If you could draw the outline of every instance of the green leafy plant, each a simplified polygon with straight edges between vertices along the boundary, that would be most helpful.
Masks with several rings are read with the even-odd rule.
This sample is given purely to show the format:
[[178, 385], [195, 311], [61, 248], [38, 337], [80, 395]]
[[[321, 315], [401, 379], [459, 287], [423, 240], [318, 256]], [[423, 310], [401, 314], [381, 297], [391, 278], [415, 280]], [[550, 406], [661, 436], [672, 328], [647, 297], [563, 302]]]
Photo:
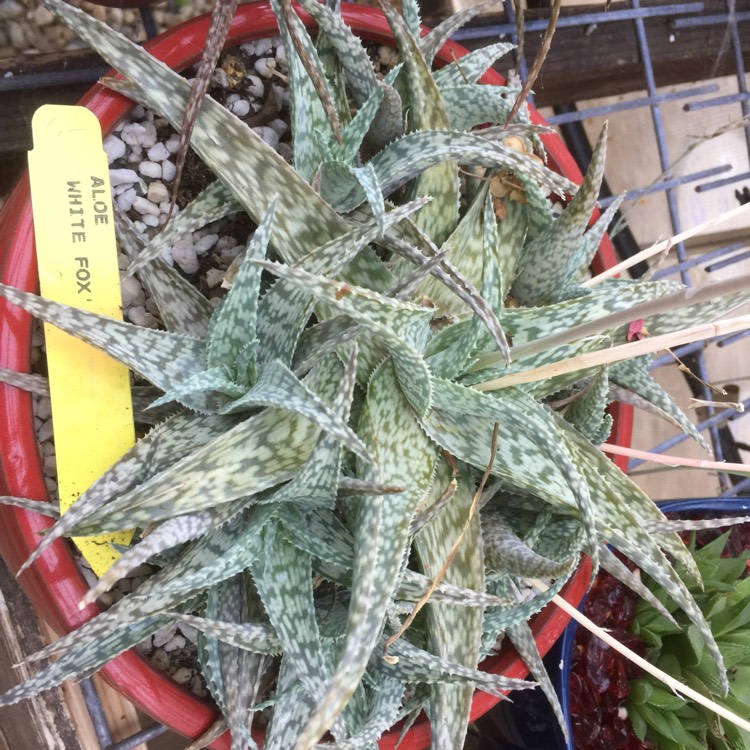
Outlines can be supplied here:
[[[223, 717], [209, 736], [230, 728], [233, 748], [256, 747], [249, 727], [261, 706], [273, 707], [264, 748], [310, 748], [328, 731], [340, 748], [372, 748], [386, 728], [427, 708], [435, 749], [462, 747], [474, 688], [495, 694], [535, 684], [482, 672], [477, 666], [505, 632], [561, 715], [526, 620], [556, 596], [586, 552], [599, 565], [624, 575], [601, 541], [611, 541], [669, 592], [701, 638], [720, 684], [727, 685], [722, 655], [695, 599], [666, 557], [682, 562], [688, 578], [699, 576], [691, 557], [654, 504], [597, 450], [612, 425], [606, 410], [612, 393], [659, 411], [700, 441], [694, 427], [647, 374], [647, 359], [626, 353], [628, 322], [643, 317], [653, 336], [679, 335], [685, 325], [712, 321], [750, 297], [741, 278], [696, 295], [671, 282], [636, 283], [619, 279], [584, 287], [589, 265], [618, 202], [589, 228], [603, 173], [606, 130], [581, 188], [545, 166], [543, 146], [524, 106], [504, 129], [518, 90], [477, 84], [482, 72], [508, 48], [498, 43], [433, 72], [434, 54], [470, 13], [459, 14], [421, 38], [416, 3], [404, 1], [404, 16], [384, 7], [398, 47], [400, 64], [381, 80], [366, 51], [334, 10], [306, 0], [300, 4], [320, 25], [315, 42], [295, 15], [275, 8], [289, 61], [295, 164], [289, 166], [248, 127], [209, 98], [203, 100], [190, 143], [218, 179], [172, 220], [163, 233], [147, 243], [124, 216], [118, 219], [119, 242], [157, 303], [165, 330], [140, 329], [2, 285], [1, 297], [114, 356], [152, 385], [134, 391], [174, 410], [92, 485], [46, 535], [27, 565], [58, 538], [137, 527], [145, 531], [84, 599], [91, 602], [129, 569], [148, 559], [161, 567], [139, 590], [39, 654], [60, 658], [0, 698], [7, 705], [69, 679], [86, 675], [165, 625], [185, 621], [201, 631], [201, 668]], [[126, 78], [104, 81], [180, 127], [191, 86], [144, 51], [60, 0], [46, 4]], [[237, 210], [257, 224], [226, 299], [216, 310], [158, 256], [166, 242]], [[519, 592], [526, 578], [552, 579], [547, 591], [529, 602]], [[339, 123], [335, 128], [306, 69], [315, 68]], [[547, 194], [573, 197], [559, 216]], [[538, 367], [567, 364], [560, 374], [536, 376]], [[3, 500], [38, 511], [23, 497]], [[652, 596], [631, 576], [627, 581], [645, 596]], [[522, 385], [508, 385], [507, 376], [524, 376]]]
[[[750, 699], [750, 579], [744, 576], [750, 554], [748, 549], [736, 557], [722, 557], [730, 532], [727, 532], [697, 550], [694, 535], [690, 547], [702, 578], [703, 588], [691, 584], [690, 589], [712, 629], [729, 674], [729, 693], [725, 696], [717, 679], [713, 660], [703, 647], [703, 642], [695, 628], [653, 582], [646, 583], [669, 615], [655, 610], [644, 602], [639, 603], [631, 630], [647, 644], [649, 661], [699, 692], [739, 715], [746, 714]], [[632, 681], [627, 709], [634, 730], [641, 739], [647, 738], [660, 750], [685, 749], [745, 750], [750, 747], [750, 733], [719, 717], [707, 709], [673, 693], [652, 677], [647, 675]]]

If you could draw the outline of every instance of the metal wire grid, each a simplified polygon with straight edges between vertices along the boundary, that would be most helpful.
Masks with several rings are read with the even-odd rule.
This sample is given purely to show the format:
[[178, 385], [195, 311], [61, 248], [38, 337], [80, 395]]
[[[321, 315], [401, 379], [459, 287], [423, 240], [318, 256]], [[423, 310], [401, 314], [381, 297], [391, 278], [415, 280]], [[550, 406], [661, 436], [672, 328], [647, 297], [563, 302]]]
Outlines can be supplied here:
[[[695, 16], [704, 10], [703, 2], [696, 2], [642, 7], [639, 0], [629, 0], [631, 8], [591, 13], [582, 13], [558, 19], [558, 27], [573, 26], [592, 28], [599, 24], [630, 20], [634, 22], [646, 83], [647, 96], [606, 106], [588, 108], [549, 117], [550, 124], [557, 125], [581, 121], [589, 117], [614, 114], [626, 110], [649, 107], [658, 148], [661, 168], [666, 177], [646, 188], [627, 191], [626, 201], [657, 192], [665, 192], [674, 235], [683, 231], [674, 190], [684, 184], [697, 183], [695, 190], [703, 192], [750, 179], [750, 172], [703, 183], [731, 169], [731, 165], [723, 165], [677, 177], [671, 176], [669, 156], [660, 106], [666, 102], [684, 99], [686, 112], [734, 103], [740, 106], [743, 117], [750, 118], [750, 103], [744, 62], [737, 23], [750, 21], [750, 12], [735, 13], [734, 0], [726, 0], [726, 13], [707, 16]], [[672, 23], [674, 29], [711, 24], [727, 27], [736, 64], [738, 94], [698, 100], [694, 98], [715, 93], [719, 86], [709, 83], [672, 93], [658, 93], [646, 32], [646, 21], [657, 16], [677, 17]], [[691, 270], [703, 266], [708, 273], [750, 257], [746, 242], [735, 242], [713, 251], [689, 259], [683, 243], [675, 246], [677, 262], [654, 275], [655, 279], [677, 274], [685, 285], [692, 286]], [[155, 724], [119, 742], [113, 742], [102, 704], [91, 679], [80, 682], [101, 750], [130, 750], [168, 731], [164, 725]], [[691, 356], [691, 365], [703, 383], [701, 398], [712, 402], [712, 391], [704, 384], [710, 382], [705, 355], [706, 348], [714, 345], [724, 347], [742, 338], [747, 334], [734, 334], [709, 341], [692, 344], [676, 349], [675, 353], [682, 361]], [[504, 0], [507, 23], [465, 29], [454, 35], [456, 41], [509, 37], [517, 43], [516, 20], [511, 0]], [[718, 411], [708, 406], [708, 417], [696, 426], [701, 431], [708, 431], [717, 461], [725, 457], [726, 434], [723, 440], [719, 429], [744, 415], [736, 411]], [[750, 478], [733, 484], [729, 476], [722, 473], [720, 477], [722, 496], [736, 496], [750, 490]], [[664, 452], [686, 439], [686, 435], [679, 435], [652, 448], [653, 452]], [[546, 19], [525, 23], [526, 32], [546, 29]], [[652, 368], [673, 364], [673, 357], [667, 355], [655, 359]], [[750, 119], [746, 119], [745, 135], [750, 155]], [[525, 60], [519, 60], [518, 65], [522, 78], [528, 73]], [[612, 202], [613, 197], [604, 197], [599, 203], [604, 208]], [[744, 401], [745, 413], [750, 413], [750, 398]], [[631, 460], [629, 470], [644, 462]], [[144, 18], [148, 29], [150, 19]]]
[[[735, 103], [745, 119], [744, 129], [746, 142], [750, 156], [750, 100], [738, 24], [750, 21], [750, 12], [736, 12], [734, 0], [725, 0], [726, 12], [712, 15], [698, 15], [706, 8], [703, 2], [695, 2], [644, 7], [639, 0], [629, 0], [630, 8], [572, 15], [558, 19], [558, 27], [578, 26], [592, 31], [600, 24], [631, 20], [634, 25], [646, 87], [646, 96], [618, 103], [566, 112], [547, 118], [551, 125], [564, 125], [595, 116], [611, 116], [626, 110], [649, 107], [663, 178], [645, 188], [626, 192], [626, 200], [636, 199], [648, 194], [663, 192], [666, 198], [673, 235], [683, 231], [675, 190], [680, 185], [695, 184], [696, 192], [705, 192], [750, 179], [750, 171], [713, 180], [734, 167], [726, 164], [680, 176], [672, 176], [670, 156], [665, 135], [661, 104], [676, 100], [686, 100], [683, 109], [688, 112]], [[693, 26], [715, 25], [726, 27], [735, 64], [738, 94], [701, 99], [696, 98], [716, 93], [720, 86], [710, 82], [672, 93], [658, 93], [646, 30], [648, 20], [660, 16], [671, 17], [671, 28], [676, 30]], [[675, 263], [655, 274], [654, 279], [677, 275], [686, 286], [694, 286], [691, 272], [700, 267], [710, 273], [750, 257], [747, 242], [735, 242], [699, 256], [689, 257], [683, 242], [675, 245]], [[726, 425], [748, 413], [750, 403], [749, 399], [744, 402], [745, 412], [707, 407], [707, 417], [697, 425], [699, 430], [708, 432], [717, 461], [723, 461], [729, 452], [732, 460], [738, 460], [738, 450]], [[748, 335], [743, 333], [677, 348], [674, 353], [683, 361], [689, 360], [690, 367], [700, 380], [697, 396], [706, 401], [714, 401], [705, 353], [712, 346], [724, 347]], [[517, 43], [516, 21], [511, 0], [504, 0], [507, 21], [501, 24], [465, 29], [455, 34], [456, 41], [496, 38], [508, 38]], [[721, 472], [719, 478], [722, 496], [734, 496], [750, 491], [750, 479], [739, 481]], [[661, 453], [688, 439], [684, 434], [653, 447], [651, 451]], [[546, 29], [547, 20], [535, 20], [525, 24], [526, 32]], [[671, 354], [655, 359], [652, 369], [675, 363]], [[603, 209], [613, 201], [614, 197], [602, 197], [599, 203]], [[525, 60], [516, 61], [523, 79], [526, 71]], [[631, 470], [644, 462], [632, 459], [628, 464]]]

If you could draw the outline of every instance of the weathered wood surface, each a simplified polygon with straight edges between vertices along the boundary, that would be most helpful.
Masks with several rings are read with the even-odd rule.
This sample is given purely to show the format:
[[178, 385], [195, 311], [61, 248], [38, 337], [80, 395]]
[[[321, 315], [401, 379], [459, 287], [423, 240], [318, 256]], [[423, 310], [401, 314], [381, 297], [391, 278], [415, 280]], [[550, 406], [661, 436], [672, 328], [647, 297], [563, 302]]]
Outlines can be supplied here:
[[[61, 688], [47, 692], [21, 704], [0, 709], [0, 750], [101, 750], [80, 689], [77, 685], [68, 683]], [[16, 684], [40, 665], [16, 667], [22, 660], [56, 638], [55, 633], [44, 623], [38, 621], [28, 600], [2, 561], [0, 559], [0, 693]], [[114, 742], [125, 739], [140, 730], [141, 726], [135, 707], [95, 675], [94, 682], [105, 712]], [[134, 750], [148, 750], [145, 744]]]
[[[80, 743], [62, 690], [54, 690], [15, 706], [0, 709], [0, 750], [91, 750]], [[4, 564], [0, 560], [0, 689], [4, 692], [29, 673], [29, 668], [23, 665], [15, 667], [26, 656], [42, 648], [44, 644], [29, 602]]]

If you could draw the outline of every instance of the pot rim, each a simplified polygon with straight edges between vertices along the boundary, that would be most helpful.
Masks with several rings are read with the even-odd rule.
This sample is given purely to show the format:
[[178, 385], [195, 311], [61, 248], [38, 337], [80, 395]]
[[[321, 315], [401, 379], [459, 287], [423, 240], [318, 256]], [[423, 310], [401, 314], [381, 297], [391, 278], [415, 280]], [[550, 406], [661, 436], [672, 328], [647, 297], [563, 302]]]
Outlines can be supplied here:
[[[214, 709], [153, 668], [138, 654], [129, 650], [104, 666], [100, 672], [109, 684], [158, 721], [184, 735], [197, 738], [209, 728], [217, 715]], [[77, 603], [88, 588], [67, 544], [59, 539], [18, 579], [37, 610], [58, 633], [68, 633], [99, 612], [94, 604], [79, 612]], [[0, 452], [0, 492], [42, 500], [48, 499], [36, 443], [31, 394], [0, 384], [0, 434], [9, 436]], [[0, 242], [0, 278], [2, 282], [33, 292], [38, 288], [28, 176], [24, 173], [0, 212], [0, 226], [5, 227]], [[152, 54], [175, 69], [181, 70], [199, 60], [210, 23], [207, 14], [174, 27], [144, 45]], [[15, 573], [35, 547], [39, 534], [52, 524], [46, 517], [8, 507], [0, 507], [0, 552]], [[0, 299], [0, 320], [8, 323], [0, 328], [0, 363], [5, 367], [28, 372], [30, 361], [31, 316]], [[267, 1], [239, 6], [231, 25], [226, 46], [278, 34], [275, 18]], [[97, 84], [79, 102], [96, 114], [106, 135], [135, 105], [126, 98]], [[378, 9], [343, 3], [342, 16], [362, 38], [380, 43], [393, 43], [389, 26]], [[551, 604], [532, 619], [532, 628], [542, 655], [553, 645], [566, 626], [569, 617]], [[581, 183], [581, 173], [559, 137], [552, 133], [542, 136], [550, 158], [569, 179]], [[483, 661], [484, 669], [522, 678], [529, 672], [513, 649], [504, 649], [500, 655]], [[585, 559], [562, 592], [572, 602], [581, 600], [590, 578], [590, 565]], [[620, 445], [629, 444], [632, 425], [632, 406], [615, 406], [615, 439]], [[425, 720], [415, 725], [399, 746], [405, 750], [419, 750], [430, 745], [429, 723]], [[616, 263], [613, 247], [606, 234], [593, 268], [596, 273]], [[472, 719], [489, 710], [499, 699], [476, 690], [472, 704]], [[445, 64], [466, 54], [465, 48], [448, 41], [437, 58]], [[399, 734], [392, 730], [381, 739], [380, 748], [395, 748]], [[506, 81], [492, 70], [481, 81], [501, 86]], [[226, 750], [229, 746], [227, 732], [210, 746]], [[298, 8], [298, 13], [308, 28], [315, 28], [313, 20]], [[547, 123], [532, 109], [532, 120], [536, 125]]]

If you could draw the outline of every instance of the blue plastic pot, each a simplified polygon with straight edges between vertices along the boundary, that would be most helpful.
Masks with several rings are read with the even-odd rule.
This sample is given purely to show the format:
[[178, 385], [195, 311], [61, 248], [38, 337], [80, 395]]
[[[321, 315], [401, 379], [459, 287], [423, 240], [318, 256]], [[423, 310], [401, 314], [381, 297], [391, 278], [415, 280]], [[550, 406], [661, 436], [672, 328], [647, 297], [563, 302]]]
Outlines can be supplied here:
[[[566, 741], [546, 698], [540, 690], [522, 691], [510, 696], [513, 701], [504, 701], [477, 722], [482, 737], [477, 750], [575, 750], [572, 740]], [[569, 683], [572, 651], [579, 623], [572, 619], [560, 639], [547, 654], [544, 662], [560, 701], [567, 722], [569, 736], [571, 736]], [[750, 497], [738, 498], [715, 498], [678, 499], [657, 503], [662, 511], [675, 513], [706, 512], [731, 516], [750, 515]], [[582, 611], [585, 601], [585, 596], [578, 608]]]

